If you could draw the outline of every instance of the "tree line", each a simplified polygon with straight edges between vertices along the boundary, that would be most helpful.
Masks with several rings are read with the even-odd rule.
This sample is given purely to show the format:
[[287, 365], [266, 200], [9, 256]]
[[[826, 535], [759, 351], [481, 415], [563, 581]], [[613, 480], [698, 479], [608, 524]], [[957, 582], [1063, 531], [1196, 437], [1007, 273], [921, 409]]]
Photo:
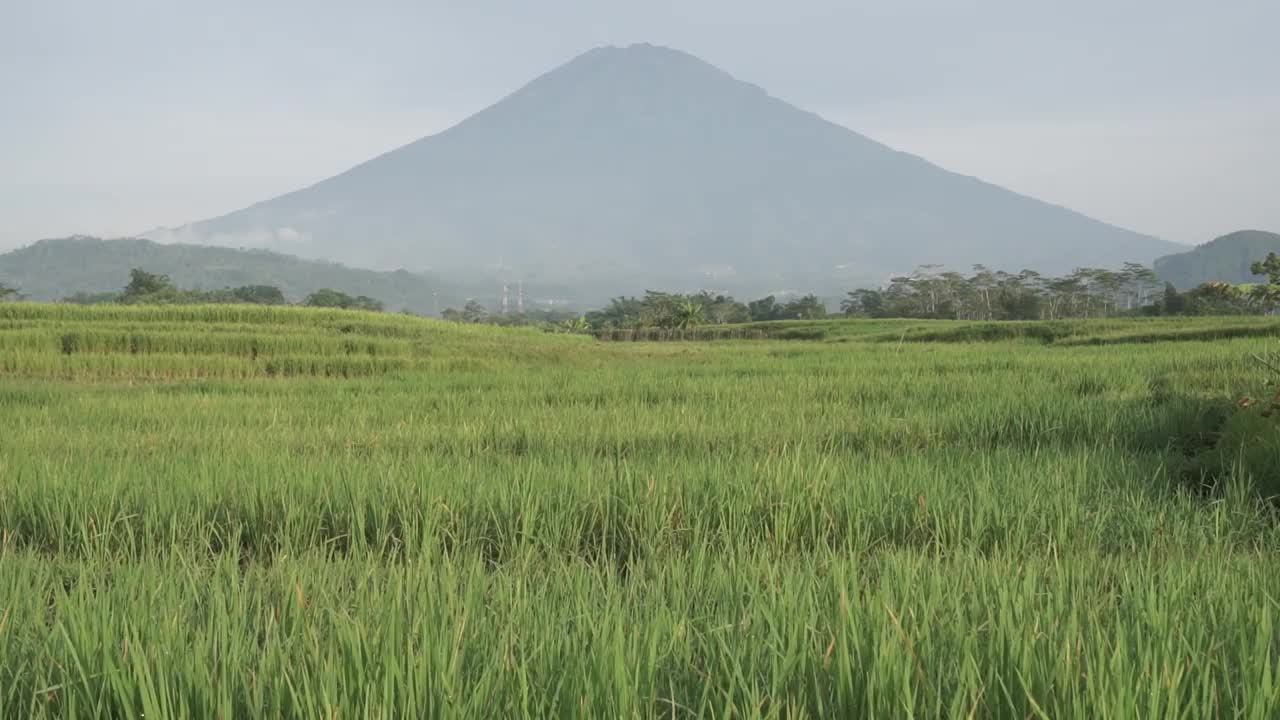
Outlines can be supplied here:
[[[288, 300], [279, 288], [269, 285], [250, 285], [212, 290], [183, 289], [176, 286], [168, 276], [135, 268], [130, 271], [130, 282], [119, 292], [89, 294], [81, 292], [64, 298], [63, 302], [78, 304], [229, 304], [288, 305]], [[366, 296], [353, 296], [328, 288], [318, 290], [302, 300], [299, 305], [309, 307], [352, 309], [380, 312], [384, 310], [383, 302]]]
[[[976, 265], [966, 274], [931, 265], [920, 266], [910, 274], [892, 277], [884, 287], [850, 290], [840, 303], [839, 313], [846, 317], [978, 320], [1048, 320], [1120, 316], [1268, 314], [1280, 309], [1280, 257], [1273, 253], [1253, 264], [1252, 272], [1267, 277], [1269, 282], [1245, 285], [1210, 282], [1181, 293], [1171, 283], [1162, 283], [1153, 270], [1139, 263], [1126, 263], [1118, 270], [1082, 268], [1057, 278], [1029, 270], [1013, 273]], [[812, 293], [784, 301], [772, 295], [744, 303], [730, 296], [703, 291], [689, 294], [648, 291], [641, 297], [619, 296], [604, 307], [579, 316], [568, 312], [510, 316], [490, 313], [482, 304], [471, 300], [463, 310], [447, 309], [443, 317], [454, 322], [541, 325], [572, 332], [649, 329], [685, 330], [697, 326], [828, 317], [828, 307]]]
[[511, 313], [493, 313], [483, 304], [475, 300], [468, 300], [462, 309], [446, 308], [441, 313], [442, 319], [456, 323], [479, 324], [487, 324], [501, 326], [536, 326], [550, 329], [567, 322], [572, 322], [580, 317], [579, 312], [562, 309], [548, 308], [539, 308]]
[[688, 294], [647, 291], [643, 297], [616, 297], [602, 309], [586, 313], [584, 319], [594, 330], [651, 328], [670, 329], [685, 329], [706, 324], [730, 324], [788, 319], [816, 319], [826, 317], [828, 313], [826, 306], [815, 295], [809, 294], [784, 302], [771, 295], [744, 304], [730, 296], [703, 291], [698, 293]]
[[[1161, 281], [1153, 270], [1137, 263], [1125, 263], [1120, 270], [1082, 268], [1056, 278], [1029, 270], [1013, 273], [976, 265], [966, 274], [927, 264], [906, 275], [892, 277], [884, 287], [851, 290], [841, 301], [839, 311], [844, 317], [979, 320], [1046, 320], [1134, 315], [1230, 315], [1275, 313], [1280, 307], [1280, 255], [1273, 253], [1251, 265], [1252, 273], [1266, 278], [1265, 282], [1241, 285], [1210, 281], [1184, 293]], [[682, 330], [700, 326], [828, 317], [828, 307], [813, 293], [783, 301], [772, 295], [743, 303], [728, 295], [709, 292], [673, 293], [649, 290], [642, 297], [618, 296], [604, 307], [584, 314], [562, 309], [539, 309], [511, 314], [492, 313], [478, 301], [469, 301], [462, 309], [446, 308], [440, 315], [452, 322], [535, 326], [564, 332], [593, 332], [640, 329]], [[179, 304], [241, 303], [269, 305], [289, 304], [280, 288], [268, 285], [250, 285], [209, 291], [178, 288], [167, 276], [133, 268], [129, 283], [119, 292], [97, 294], [77, 293], [63, 300], [70, 303]], [[299, 306], [384, 311], [383, 302], [367, 296], [354, 296], [328, 288], [309, 294]], [[0, 284], [0, 301], [22, 299], [20, 290]]]
[[789, 319], [814, 319], [828, 316], [827, 307], [812, 293], [783, 303], [772, 295], [745, 304], [729, 296], [705, 291], [687, 294], [654, 291], [649, 290], [642, 297], [622, 296], [614, 298], [603, 308], [582, 314], [565, 310], [543, 310], [505, 315], [490, 312], [477, 301], [469, 301], [463, 309], [448, 308], [442, 312], [442, 318], [453, 322], [501, 325], [532, 325], [555, 331], [580, 333], [619, 330], [647, 329], [682, 330], [709, 324], [736, 324], [757, 321]]
[[[1082, 318], [1133, 315], [1267, 314], [1280, 306], [1280, 289], [1273, 274], [1270, 283], [1239, 286], [1222, 283], [1206, 283], [1182, 293], [1169, 283], [1161, 284], [1153, 270], [1136, 263], [1127, 263], [1118, 271], [1082, 267], [1062, 277], [1048, 277], [1027, 269], [1019, 273], [993, 271], [979, 264], [968, 275], [924, 265], [909, 275], [892, 278], [885, 288], [850, 291], [842, 303], [841, 310], [846, 316], [888, 318], [927, 318], [977, 320], [1014, 320]], [[1254, 273], [1266, 276], [1280, 267], [1274, 253], [1266, 260], [1254, 264]]]

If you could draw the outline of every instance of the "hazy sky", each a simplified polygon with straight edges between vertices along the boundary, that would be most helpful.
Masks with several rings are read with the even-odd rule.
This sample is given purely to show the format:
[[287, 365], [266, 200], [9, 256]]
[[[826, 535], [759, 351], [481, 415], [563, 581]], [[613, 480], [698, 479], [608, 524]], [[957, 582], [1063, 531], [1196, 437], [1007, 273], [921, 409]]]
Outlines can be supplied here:
[[359, 2], [228, 0], [195, 3], [178, 0], [0, 0], [0, 248], [75, 233], [116, 236], [208, 218], [317, 181], [389, 149], [445, 128], [594, 45], [652, 42], [686, 50], [795, 104], [934, 162], [1138, 231], [1195, 243], [1239, 228], [1280, 229], [1280, 0], [789, 0], [646, 0], [627, 3], [598, 0]]

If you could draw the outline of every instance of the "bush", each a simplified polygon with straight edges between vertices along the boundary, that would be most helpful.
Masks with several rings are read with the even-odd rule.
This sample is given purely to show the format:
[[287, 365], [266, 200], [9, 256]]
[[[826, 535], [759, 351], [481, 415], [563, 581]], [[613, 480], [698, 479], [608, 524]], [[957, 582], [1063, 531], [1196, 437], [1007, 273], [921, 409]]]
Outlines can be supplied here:
[[303, 302], [303, 306], [314, 307], [363, 310], [377, 312], [383, 311], [384, 307], [382, 302], [366, 296], [351, 296], [345, 293], [331, 289], [325, 288], [311, 294]]
[[1280, 412], [1276, 412], [1276, 407], [1280, 407], [1280, 393], [1274, 401], [1260, 411], [1256, 406], [1245, 408], [1231, 416], [1224, 425], [1214, 460], [1216, 470], [1223, 474], [1234, 474], [1250, 483], [1261, 497], [1280, 503]]
[[237, 301], [248, 304], [271, 305], [286, 305], [286, 299], [282, 291], [278, 287], [263, 285], [250, 285], [232, 289], [231, 293]]

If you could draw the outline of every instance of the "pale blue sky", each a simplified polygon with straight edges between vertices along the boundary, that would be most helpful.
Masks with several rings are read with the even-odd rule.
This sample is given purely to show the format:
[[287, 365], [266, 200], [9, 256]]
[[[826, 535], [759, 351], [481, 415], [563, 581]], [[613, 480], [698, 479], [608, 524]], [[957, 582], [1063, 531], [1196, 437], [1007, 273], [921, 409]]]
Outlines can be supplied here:
[[1280, 42], [1280, 1], [1080, 0], [881, 0], [873, 2], [731, 0], [616, 2], [593, 0], [406, 2], [79, 0], [0, 0], [0, 249], [72, 233], [121, 235], [203, 219], [312, 183], [386, 150], [447, 127], [579, 53], [597, 45], [653, 42], [686, 50], [793, 103], [935, 163], [1137, 230], [1184, 242], [1199, 242], [1238, 228], [1280, 229]]

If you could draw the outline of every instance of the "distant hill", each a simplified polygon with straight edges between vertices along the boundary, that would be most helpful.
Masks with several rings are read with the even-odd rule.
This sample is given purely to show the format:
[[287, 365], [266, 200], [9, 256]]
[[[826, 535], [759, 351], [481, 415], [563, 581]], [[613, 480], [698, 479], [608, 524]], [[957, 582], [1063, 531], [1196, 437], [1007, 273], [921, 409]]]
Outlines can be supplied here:
[[[301, 259], [272, 251], [155, 243], [146, 239], [127, 238], [105, 240], [82, 236], [45, 240], [0, 256], [0, 283], [17, 287], [32, 300], [53, 302], [78, 292], [101, 293], [121, 290], [128, 281], [130, 269], [137, 267], [168, 275], [180, 288], [209, 290], [245, 285], [264, 284], [279, 287], [292, 302], [325, 287], [356, 295], [365, 295], [383, 301], [389, 310], [407, 309], [422, 314], [435, 314], [436, 307], [459, 306], [472, 294], [462, 285], [433, 276], [402, 271], [384, 272], [355, 269], [332, 263]], [[490, 296], [501, 292], [495, 288], [483, 288]], [[497, 298], [481, 297], [490, 302]]]
[[840, 293], [856, 283], [876, 282], [924, 263], [1063, 273], [1079, 266], [1117, 267], [1124, 261], [1149, 262], [1177, 245], [1116, 227], [930, 164], [794, 107], [688, 54], [649, 45], [591, 50], [445, 132], [416, 141], [309, 187], [224, 216], [149, 235], [159, 239], [222, 245], [271, 247], [360, 266], [474, 272], [503, 263], [513, 276], [599, 289], [596, 296], [644, 290], [719, 289], [747, 298], [785, 289]]
[[1255, 261], [1262, 260], [1270, 252], [1280, 253], [1280, 234], [1255, 230], [1244, 230], [1225, 235], [1186, 252], [1161, 257], [1155, 261], [1154, 269], [1161, 279], [1173, 283], [1178, 289], [1189, 289], [1205, 282], [1218, 281], [1236, 284], [1260, 282], [1264, 279], [1251, 273], [1250, 266]]

